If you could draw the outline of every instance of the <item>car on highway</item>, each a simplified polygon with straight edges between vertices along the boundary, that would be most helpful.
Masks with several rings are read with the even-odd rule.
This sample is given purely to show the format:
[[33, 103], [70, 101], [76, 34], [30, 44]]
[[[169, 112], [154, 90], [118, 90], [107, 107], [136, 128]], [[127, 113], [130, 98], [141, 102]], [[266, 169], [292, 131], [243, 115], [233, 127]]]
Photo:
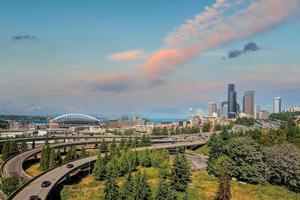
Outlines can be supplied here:
[[74, 165], [70, 163], [65, 166], [68, 168], [73, 168], [74, 166]]
[[37, 195], [31, 195], [29, 199], [30, 200], [41, 200], [41, 198]]
[[41, 185], [41, 187], [49, 187], [51, 184], [51, 182], [49, 181], [43, 181]]

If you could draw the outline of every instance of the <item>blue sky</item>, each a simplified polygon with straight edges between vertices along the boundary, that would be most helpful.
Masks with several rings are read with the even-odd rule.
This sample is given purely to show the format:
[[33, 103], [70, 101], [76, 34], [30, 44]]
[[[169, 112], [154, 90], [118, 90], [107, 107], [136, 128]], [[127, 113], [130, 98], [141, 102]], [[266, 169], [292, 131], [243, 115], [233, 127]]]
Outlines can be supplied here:
[[[282, 95], [284, 106], [300, 105], [300, 78], [300, 58], [298, 54], [300, 50], [300, 23], [298, 11], [300, 7], [300, 2], [296, 0], [279, 1], [263, 0], [220, 0], [216, 1], [184, 0], [162, 1], [158, 0], [148, 1], [127, 0], [123, 1], [108, 0], [82, 1], [0, 1], [0, 112], [6, 114], [48, 114], [55, 115], [72, 112], [79, 112], [104, 116], [119, 116], [135, 112], [143, 116], [163, 118], [185, 117], [190, 106], [206, 109], [208, 101], [218, 101], [226, 99], [227, 83], [235, 82], [240, 100], [245, 90], [255, 90], [255, 104], [265, 107], [273, 103], [271, 98]], [[244, 46], [252, 41], [258, 48], [243, 52]], [[238, 56], [229, 58], [228, 54], [232, 49], [241, 52]]]

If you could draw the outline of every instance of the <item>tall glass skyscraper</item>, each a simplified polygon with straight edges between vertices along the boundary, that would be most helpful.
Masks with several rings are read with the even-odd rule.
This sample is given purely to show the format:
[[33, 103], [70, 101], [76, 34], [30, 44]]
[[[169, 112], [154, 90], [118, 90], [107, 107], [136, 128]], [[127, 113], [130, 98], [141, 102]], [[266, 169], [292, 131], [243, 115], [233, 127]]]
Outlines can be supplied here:
[[249, 115], [254, 116], [254, 91], [246, 91], [244, 96], [243, 99], [243, 111], [244, 113]]
[[281, 112], [281, 97], [275, 97], [273, 101], [273, 113], [277, 113]]
[[235, 89], [235, 85], [233, 84], [228, 84], [228, 118], [236, 118], [237, 112], [237, 95]]

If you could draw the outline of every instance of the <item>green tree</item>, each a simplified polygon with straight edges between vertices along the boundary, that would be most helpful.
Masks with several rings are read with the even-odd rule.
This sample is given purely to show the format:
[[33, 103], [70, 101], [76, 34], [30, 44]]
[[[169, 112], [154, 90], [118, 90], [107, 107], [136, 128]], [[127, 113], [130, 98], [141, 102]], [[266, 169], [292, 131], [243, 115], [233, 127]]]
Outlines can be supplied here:
[[175, 193], [172, 189], [172, 188], [169, 187], [165, 181], [166, 180], [160, 180], [156, 194], [154, 198], [154, 200], [175, 200], [177, 199], [177, 195]]
[[123, 136], [120, 141], [120, 142], [119, 146], [120, 150], [124, 150], [126, 148], [126, 144]]
[[106, 176], [107, 171], [106, 164], [106, 163], [103, 157], [99, 154], [96, 161], [95, 165], [93, 169], [93, 175], [94, 175], [96, 180], [104, 180]]
[[67, 153], [63, 160], [63, 163], [67, 163], [77, 158], [76, 149], [73, 147], [71, 147]]
[[102, 153], [108, 152], [109, 150], [107, 143], [105, 140], [106, 139], [103, 139], [99, 147], [99, 151]]
[[143, 151], [140, 151], [138, 154], [139, 164], [144, 167], [151, 167], [151, 162], [150, 151], [151, 150], [147, 149]]
[[229, 200], [231, 199], [230, 182], [230, 178], [227, 167], [226, 169], [225, 167], [220, 177], [219, 178], [219, 189], [217, 195], [216, 200]]
[[120, 200], [131, 200], [133, 199], [134, 185], [134, 180], [130, 172], [126, 177], [126, 181], [121, 189], [120, 196]]
[[191, 174], [190, 165], [187, 159], [184, 154], [178, 155], [180, 154], [177, 154], [173, 162], [173, 164], [171, 172], [171, 184], [173, 188], [177, 191], [186, 191], [188, 185], [191, 181], [191, 177], [190, 179]]
[[152, 195], [150, 186], [149, 185], [147, 181], [148, 181], [147, 177], [145, 173], [141, 174], [140, 172], [137, 172], [135, 176], [134, 182], [135, 182], [134, 186], [133, 199], [136, 200], [150, 200]]
[[127, 148], [132, 148], [133, 146], [134, 148], [133, 143], [131, 136], [130, 136], [128, 140], [126, 146], [127, 144]]
[[267, 178], [269, 182], [273, 184], [284, 185], [293, 191], [300, 192], [300, 151], [295, 145], [289, 144], [283, 144], [283, 145], [267, 148], [264, 152], [264, 159], [267, 166]]
[[1, 180], [1, 185], [0, 183], [1, 189], [2, 191], [9, 196], [11, 194], [18, 188], [20, 184], [17, 178], [15, 177], [2, 177]]
[[48, 170], [49, 168], [49, 163], [51, 151], [51, 147], [50, 149], [49, 145], [45, 145], [47, 146], [44, 146], [41, 154], [40, 165], [41, 170], [44, 171]]
[[49, 169], [51, 169], [55, 167], [56, 165], [55, 156], [55, 152], [53, 148], [52, 148], [50, 152], [49, 163]]
[[116, 142], [115, 137], [110, 145], [110, 154], [112, 157], [117, 154], [118, 149], [116, 148], [118, 148]]
[[3, 160], [7, 160], [10, 156], [10, 142], [8, 141], [6, 141], [3, 146], [2, 153], [3, 151], [2, 158]]
[[211, 127], [211, 124], [209, 122], [205, 122], [202, 128], [203, 132], [209, 132]]
[[225, 146], [225, 151], [226, 155], [230, 160], [229, 171], [231, 177], [235, 177], [243, 181], [251, 183], [261, 183], [265, 182], [265, 175], [264, 177], [266, 167], [263, 161], [263, 156], [260, 150], [259, 146], [252, 138], [248, 137], [237, 137], [229, 140]]
[[29, 149], [28, 148], [26, 141], [22, 141], [20, 148], [21, 152], [23, 152]]
[[87, 153], [84, 147], [82, 146], [79, 157], [82, 158], [87, 156]]
[[104, 198], [104, 200], [118, 200], [120, 195], [119, 194], [119, 188], [117, 184], [116, 185], [115, 177], [111, 176], [110, 177], [109, 176], [105, 182], [104, 195], [105, 193]]

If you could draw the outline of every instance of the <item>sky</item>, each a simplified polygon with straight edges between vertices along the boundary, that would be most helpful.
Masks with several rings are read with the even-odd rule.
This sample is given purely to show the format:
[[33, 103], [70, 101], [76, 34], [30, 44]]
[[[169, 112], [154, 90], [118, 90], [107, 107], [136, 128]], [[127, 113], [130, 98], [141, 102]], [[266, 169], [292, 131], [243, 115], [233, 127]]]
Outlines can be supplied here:
[[171, 0], [167, 1], [155, 0], [148, 1], [132, 0], [76, 0], [56, 0], [46, 1], [30, 0], [24, 1], [0, 0], [0, 114], [56, 115], [68, 113], [83, 113], [103, 117], [115, 117], [135, 113], [143, 117], [156, 118], [182, 118], [187, 116], [189, 107], [207, 109], [207, 103], [211, 101], [219, 102], [227, 99], [227, 83], [235, 83], [240, 103], [246, 90], [255, 90], [255, 105], [260, 105], [266, 109], [272, 105], [273, 97], [282, 96], [284, 107], [300, 105], [300, 12], [300, 0]]

